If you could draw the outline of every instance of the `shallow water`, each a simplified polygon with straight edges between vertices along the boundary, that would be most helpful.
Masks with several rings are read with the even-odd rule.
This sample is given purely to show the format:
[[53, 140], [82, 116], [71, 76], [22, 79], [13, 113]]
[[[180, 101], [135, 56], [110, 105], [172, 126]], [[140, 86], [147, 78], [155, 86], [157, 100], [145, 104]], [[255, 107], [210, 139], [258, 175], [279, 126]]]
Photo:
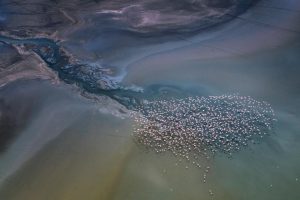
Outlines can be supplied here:
[[[300, 133], [300, 105], [299, 54], [300, 50], [299, 25], [300, 15], [298, 2], [290, 0], [283, 3], [277, 0], [265, 1], [256, 1], [255, 7], [248, 5], [239, 11], [241, 15], [234, 18], [224, 18], [206, 24], [204, 19], [196, 28], [193, 23], [186, 24], [186, 14], [198, 16], [198, 11], [184, 10], [179, 17], [166, 24], [165, 19], [178, 12], [174, 2], [165, 12], [149, 24], [141, 24], [148, 16], [162, 11], [152, 2], [138, 1], [142, 6], [131, 6], [130, 1], [93, 3], [71, 4], [60, 2], [56, 5], [44, 1], [25, 4], [33, 14], [24, 19], [24, 24], [17, 20], [22, 9], [16, 4], [2, 3], [0, 9], [6, 12], [0, 15], [0, 41], [7, 45], [1, 49], [0, 54], [9, 57], [8, 48], [13, 52], [11, 58], [0, 63], [0, 72], [18, 73], [21, 59], [31, 62], [28, 55], [37, 55], [34, 63], [41, 63], [40, 69], [53, 69], [52, 81], [36, 80], [31, 71], [20, 75], [11, 82], [6, 81], [0, 89], [0, 129], [1, 133], [0, 162], [0, 199], [11, 200], [53, 199], [58, 200], [76, 199], [99, 200], [113, 199], [117, 200], [198, 199], [240, 200], [261, 199], [300, 200]], [[168, 152], [158, 154], [134, 142], [132, 111], [145, 100], [180, 98], [195, 96], [223, 95], [236, 94], [268, 102], [274, 110], [277, 121], [270, 135], [230, 156], [219, 153], [211, 160], [201, 159], [201, 168]], [[29, 18], [36, 15], [43, 6], [50, 23]], [[60, 17], [62, 21], [56, 24], [50, 21]], [[167, 6], [173, 2], [163, 1]], [[137, 16], [139, 20], [134, 20], [131, 16]], [[207, 173], [206, 183], [202, 180]], [[205, 172], [207, 165], [211, 170]]]
[[[35, 99], [39, 99], [39, 109], [31, 116], [31, 120], [24, 129], [1, 156], [1, 177], [7, 176], [4, 182], [2, 178], [0, 195], [1, 199], [123, 199], [155, 199], [159, 198], [170, 199], [212, 199], [274, 199], [296, 199], [300, 196], [298, 192], [299, 184], [298, 177], [300, 176], [298, 168], [300, 161], [298, 154], [300, 148], [298, 131], [299, 127], [298, 121], [299, 116], [284, 108], [276, 109], [278, 120], [275, 134], [239, 153], [230, 158], [220, 155], [208, 163], [203, 159], [203, 168], [207, 165], [211, 166], [211, 170], [208, 175], [207, 182], [203, 183], [203, 170], [183, 161], [179, 162], [172, 154], [157, 154], [137, 147], [131, 138], [132, 128], [130, 119], [122, 119], [112, 115], [101, 113], [98, 106], [79, 97], [69, 92], [69, 88], [56, 88], [46, 83], [42, 83], [37, 86], [36, 82], [21, 82], [14, 85], [9, 91], [15, 91], [19, 88], [26, 89], [28, 95]], [[28, 101], [21, 104], [28, 105]], [[214, 195], [209, 194], [210, 189]]]

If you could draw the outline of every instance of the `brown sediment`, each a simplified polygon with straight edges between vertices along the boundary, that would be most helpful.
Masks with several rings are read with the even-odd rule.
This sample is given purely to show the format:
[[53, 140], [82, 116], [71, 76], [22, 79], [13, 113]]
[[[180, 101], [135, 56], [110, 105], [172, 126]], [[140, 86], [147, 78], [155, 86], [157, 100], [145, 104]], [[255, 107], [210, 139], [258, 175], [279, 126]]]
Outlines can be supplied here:
[[44, 61], [38, 56], [34, 53], [32, 52], [28, 52], [24, 51], [21, 47], [13, 47], [18, 53], [18, 59], [13, 62], [4, 64], [5, 65], [0, 68], [0, 87], [2, 87], [14, 81], [19, 80], [39, 79], [52, 81], [53, 83], [57, 83], [60, 81], [59, 80], [56, 74], [50, 69], [48, 67]]
[[124, 173], [125, 167], [129, 162], [133, 151], [132, 143], [124, 152], [124, 156], [120, 159], [119, 160], [118, 164], [112, 167], [112, 176], [109, 178], [107, 186], [104, 189], [104, 191], [108, 191], [103, 200], [113, 200], [116, 194], [116, 190], [118, 190], [118, 186], [119, 186]]

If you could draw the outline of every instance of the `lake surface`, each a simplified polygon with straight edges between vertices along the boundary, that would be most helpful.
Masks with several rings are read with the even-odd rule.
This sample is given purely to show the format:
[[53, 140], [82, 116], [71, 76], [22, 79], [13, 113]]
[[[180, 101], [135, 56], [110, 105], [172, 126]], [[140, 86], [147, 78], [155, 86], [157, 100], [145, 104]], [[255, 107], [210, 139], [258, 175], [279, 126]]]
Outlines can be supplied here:
[[[152, 200], [213, 199], [220, 200], [281, 199], [300, 200], [300, 123], [300, 70], [299, 3], [292, 1], [261, 0], [246, 6], [231, 7], [230, 1], [223, 1], [224, 5], [205, 5], [215, 11], [193, 11], [177, 2], [162, 1], [169, 8], [162, 11], [160, 6], [140, 1], [133, 3], [129, 1], [111, 3], [105, 1], [101, 3], [71, 4], [61, 2], [54, 6], [43, 1], [32, 1], [29, 7], [33, 16], [38, 15], [40, 6], [53, 6], [45, 18], [56, 21], [52, 14], [56, 13], [60, 23], [36, 21], [29, 17], [19, 26], [18, 15], [21, 11], [19, 5], [1, 4], [0, 9], [0, 43], [0, 135], [0, 199], [11, 200], [69, 200], [110, 200]], [[132, 116], [144, 102], [174, 98], [221, 96], [231, 94], [250, 97], [261, 102], [268, 102], [274, 111], [276, 120], [273, 129], [267, 136], [229, 156], [219, 152], [211, 159], [200, 158], [201, 169], [189, 161], [176, 156], [170, 152], [158, 153], [139, 144], [134, 139], [135, 120]], [[233, 19], [224, 17], [227, 12], [239, 16]], [[176, 20], [173, 12], [178, 12], [179, 7], [184, 9]], [[155, 21], [144, 21], [150, 16]], [[29, 70], [31, 64], [39, 67]], [[215, 6], [219, 9], [216, 15]]]

